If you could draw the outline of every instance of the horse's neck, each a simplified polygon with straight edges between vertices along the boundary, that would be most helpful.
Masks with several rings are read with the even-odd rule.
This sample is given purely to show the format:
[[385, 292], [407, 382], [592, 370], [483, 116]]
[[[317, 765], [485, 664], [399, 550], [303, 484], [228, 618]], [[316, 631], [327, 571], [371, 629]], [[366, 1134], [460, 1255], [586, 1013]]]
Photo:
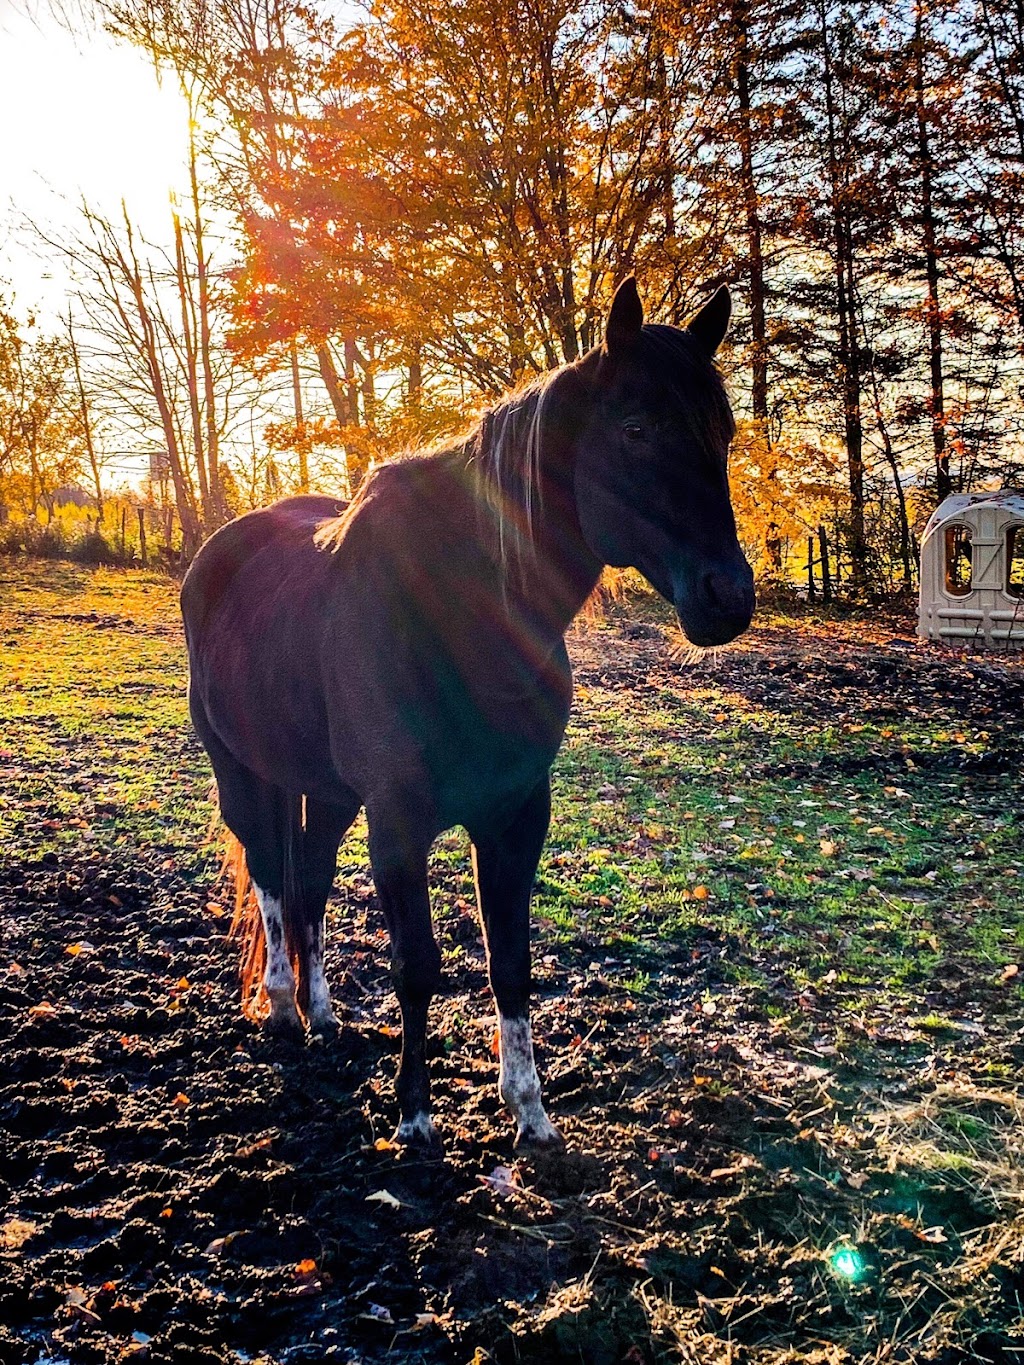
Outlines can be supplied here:
[[562, 638], [598, 582], [602, 566], [586, 545], [579, 526], [570, 468], [544, 471], [533, 525], [533, 553], [525, 557], [522, 565], [506, 568], [511, 600], [519, 611], [530, 618], [535, 628], [550, 637], [552, 645]]

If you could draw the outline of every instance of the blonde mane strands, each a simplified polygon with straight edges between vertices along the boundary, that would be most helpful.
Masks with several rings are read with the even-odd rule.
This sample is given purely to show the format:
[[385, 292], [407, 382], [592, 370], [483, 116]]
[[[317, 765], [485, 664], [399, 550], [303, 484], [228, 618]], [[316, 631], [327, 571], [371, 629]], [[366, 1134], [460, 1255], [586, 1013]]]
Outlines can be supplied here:
[[506, 578], [514, 576], [522, 586], [535, 560], [535, 519], [539, 504], [542, 425], [546, 398], [553, 378], [559, 371], [552, 371], [510, 396], [484, 415], [476, 431], [465, 441], [482, 493], [482, 503], [493, 510], [497, 525], [498, 557]]

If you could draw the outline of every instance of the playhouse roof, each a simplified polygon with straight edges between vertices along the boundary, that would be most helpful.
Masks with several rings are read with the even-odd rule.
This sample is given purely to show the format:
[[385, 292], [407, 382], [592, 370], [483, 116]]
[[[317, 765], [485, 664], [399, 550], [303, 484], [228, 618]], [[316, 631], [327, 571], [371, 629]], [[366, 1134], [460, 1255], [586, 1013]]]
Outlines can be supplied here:
[[1006, 489], [986, 492], [954, 494], [946, 498], [933, 513], [926, 526], [922, 539], [922, 544], [932, 536], [938, 528], [948, 521], [962, 518], [965, 512], [981, 504], [997, 507], [1024, 521], [1024, 492]]

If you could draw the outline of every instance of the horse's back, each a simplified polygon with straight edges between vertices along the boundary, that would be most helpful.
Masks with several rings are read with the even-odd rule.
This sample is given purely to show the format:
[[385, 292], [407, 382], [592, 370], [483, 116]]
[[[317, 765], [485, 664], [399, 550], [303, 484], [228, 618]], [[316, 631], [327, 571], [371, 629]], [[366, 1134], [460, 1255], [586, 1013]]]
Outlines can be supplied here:
[[308, 559], [311, 566], [319, 553], [313, 539], [319, 525], [338, 516], [346, 507], [346, 501], [317, 495], [296, 495], [239, 517], [220, 528], [201, 548], [189, 568], [182, 585], [181, 606], [190, 650], [198, 641], [206, 624], [228, 597], [240, 596], [243, 601], [256, 601], [275, 590], [282, 577], [294, 571], [298, 562]]

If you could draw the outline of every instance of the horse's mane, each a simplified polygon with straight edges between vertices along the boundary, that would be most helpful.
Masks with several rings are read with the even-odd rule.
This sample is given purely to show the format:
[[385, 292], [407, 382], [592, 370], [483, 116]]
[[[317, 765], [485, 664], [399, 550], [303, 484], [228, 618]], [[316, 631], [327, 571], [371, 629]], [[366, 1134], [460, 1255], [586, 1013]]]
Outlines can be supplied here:
[[[323, 523], [315, 535], [320, 549], [337, 550], [348, 524], [362, 502], [373, 495], [375, 478], [394, 464], [450, 456], [463, 456], [466, 474], [472, 481], [485, 532], [496, 536], [498, 558], [504, 571], [523, 577], [534, 557], [536, 520], [542, 497], [541, 463], [546, 415], [553, 386], [570, 366], [564, 366], [544, 374], [508, 394], [491, 407], [460, 438], [385, 462], [367, 479], [341, 516]], [[736, 430], [722, 376], [688, 332], [669, 325], [644, 324], [638, 344], [638, 356], [647, 372], [668, 389], [694, 438], [705, 448], [726, 448]]]
[[349, 522], [361, 504], [374, 494], [376, 478], [394, 465], [460, 455], [465, 458], [465, 474], [473, 483], [481, 516], [497, 536], [498, 555], [504, 567], [525, 565], [534, 543], [534, 526], [540, 498], [541, 431], [545, 396], [561, 370], [550, 371], [503, 397], [459, 437], [417, 452], [400, 455], [383, 463], [367, 478], [341, 515], [321, 523], [314, 537], [319, 548], [333, 552], [340, 546]]
[[535, 519], [540, 506], [542, 487], [540, 473], [545, 402], [554, 381], [563, 370], [553, 370], [503, 398], [498, 404], [485, 413], [462, 445], [469, 457], [468, 468], [475, 481], [481, 509], [489, 514], [496, 531], [498, 557], [503, 569], [514, 568], [521, 575], [530, 561], [535, 547]]

